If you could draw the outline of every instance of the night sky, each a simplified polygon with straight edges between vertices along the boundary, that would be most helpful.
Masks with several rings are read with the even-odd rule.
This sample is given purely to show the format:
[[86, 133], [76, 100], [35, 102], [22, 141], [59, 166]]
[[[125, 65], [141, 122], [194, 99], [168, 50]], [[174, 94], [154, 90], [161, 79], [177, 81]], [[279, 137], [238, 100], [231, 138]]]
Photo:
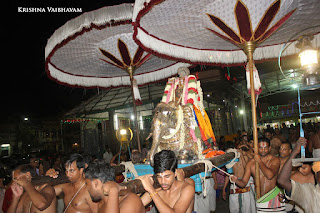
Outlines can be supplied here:
[[82, 13], [53, 13], [49, 12], [41, 13], [26, 13], [18, 12], [18, 7], [78, 7], [82, 8], [82, 12], [86, 12], [103, 7], [103, 6], [134, 2], [135, 1], [111, 0], [93, 0], [89, 1], [59, 0], [16, 0], [15, 5], [10, 5], [10, 15], [3, 21], [5, 25], [1, 33], [5, 35], [1, 43], [5, 45], [4, 52], [5, 58], [2, 62], [1, 79], [2, 79], [1, 88], [2, 95], [1, 108], [1, 117], [8, 115], [38, 116], [55, 115], [65, 112], [85, 99], [96, 91], [79, 88], [72, 88], [58, 84], [48, 78], [45, 72], [45, 60], [44, 56], [45, 48], [48, 38], [53, 34], [56, 29], [63, 25], [67, 21], [80, 15]]

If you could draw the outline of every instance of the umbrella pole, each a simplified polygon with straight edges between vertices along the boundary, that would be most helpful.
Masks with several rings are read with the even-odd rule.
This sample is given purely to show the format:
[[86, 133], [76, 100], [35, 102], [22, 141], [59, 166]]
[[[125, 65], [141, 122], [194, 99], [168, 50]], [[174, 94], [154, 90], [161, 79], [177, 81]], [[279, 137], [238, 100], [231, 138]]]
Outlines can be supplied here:
[[130, 76], [131, 86], [132, 96], [133, 104], [134, 118], [136, 119], [135, 122], [136, 135], [137, 139], [138, 151], [141, 152], [140, 139], [139, 133], [138, 122], [137, 112], [135, 100], [134, 96], [133, 85], [133, 79], [134, 67], [130, 66], [128, 66], [126, 70], [127, 72]]
[[[255, 42], [246, 42], [243, 47], [243, 49], [246, 54], [248, 59], [250, 76], [251, 105], [252, 113], [253, 131], [254, 151], [256, 153], [258, 153], [258, 143], [257, 124], [256, 107], [255, 92], [254, 87], [253, 66], [253, 54], [257, 45], [256, 44]], [[255, 162], [255, 181], [256, 197], [258, 200], [261, 196], [260, 187], [260, 170], [259, 166], [257, 162]]]

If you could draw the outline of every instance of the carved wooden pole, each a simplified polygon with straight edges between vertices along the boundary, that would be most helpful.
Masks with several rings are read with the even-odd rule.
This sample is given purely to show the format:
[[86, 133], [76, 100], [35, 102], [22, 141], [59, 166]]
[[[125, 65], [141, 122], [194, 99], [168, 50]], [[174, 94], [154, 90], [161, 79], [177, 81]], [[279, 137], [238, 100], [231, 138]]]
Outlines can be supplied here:
[[[256, 153], [258, 153], [258, 143], [257, 124], [256, 107], [255, 92], [254, 87], [253, 66], [253, 54], [257, 46], [258, 45], [254, 42], [246, 42], [243, 47], [243, 49], [246, 54], [248, 59], [250, 76], [251, 106], [252, 113], [253, 131], [254, 151]], [[259, 166], [257, 162], [255, 162], [255, 183], [256, 195], [257, 199], [259, 199], [261, 195], [260, 190], [260, 170]]]

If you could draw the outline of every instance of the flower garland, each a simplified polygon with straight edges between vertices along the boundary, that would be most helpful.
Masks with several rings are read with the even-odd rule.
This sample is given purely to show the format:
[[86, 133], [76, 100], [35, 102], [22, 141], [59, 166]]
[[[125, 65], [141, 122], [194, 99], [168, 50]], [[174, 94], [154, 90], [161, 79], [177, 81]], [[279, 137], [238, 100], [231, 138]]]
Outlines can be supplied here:
[[203, 159], [204, 159], [204, 155], [202, 155], [202, 144], [200, 138], [198, 138], [197, 141], [198, 152], [197, 155], [200, 160]]
[[182, 112], [182, 121], [180, 125], [181, 126], [183, 127], [181, 128], [180, 129], [180, 140], [181, 138], [180, 143], [180, 149], [181, 151], [184, 147], [185, 143], [185, 128], [182, 126], [184, 122], [183, 123], [184, 118], [183, 113], [183, 109]]
[[200, 81], [197, 82], [198, 98], [199, 96], [198, 105], [202, 115], [204, 116], [202, 117], [205, 117], [204, 112], [205, 114], [205, 110], [203, 104], [203, 94], [202, 89], [200, 85]]

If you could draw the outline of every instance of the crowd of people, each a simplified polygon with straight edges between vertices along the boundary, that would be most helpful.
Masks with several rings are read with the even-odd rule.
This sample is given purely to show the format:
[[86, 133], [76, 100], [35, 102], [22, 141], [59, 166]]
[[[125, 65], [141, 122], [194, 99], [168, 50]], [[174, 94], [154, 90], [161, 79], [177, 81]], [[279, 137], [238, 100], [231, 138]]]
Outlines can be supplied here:
[[[98, 159], [94, 156], [76, 153], [69, 155], [57, 155], [51, 158], [40, 159], [35, 156], [30, 156], [28, 164], [19, 165], [11, 171], [11, 181], [3, 184], [3, 178], [0, 186], [3, 212], [132, 212], [188, 212], [209, 213], [216, 209], [213, 205], [202, 211], [206, 207], [198, 202], [203, 202], [195, 192], [195, 182], [189, 178], [185, 178], [183, 170], [177, 168], [178, 160], [174, 152], [165, 149], [154, 156], [154, 175], [144, 175], [139, 177], [146, 193], [137, 195], [131, 192], [124, 195], [119, 192], [126, 188], [118, 183], [124, 180], [116, 177], [114, 166], [121, 161], [127, 161], [134, 156], [123, 151], [113, 155], [107, 146], [102, 159]], [[211, 195], [215, 195], [229, 201], [229, 212], [267, 212], [280, 211], [316, 212], [320, 207], [320, 190], [318, 184], [320, 180], [320, 162], [307, 162], [296, 168], [292, 168], [292, 159], [299, 155], [301, 146], [306, 146], [307, 157], [319, 157], [320, 143], [320, 123], [304, 125], [305, 137], [299, 137], [299, 127], [287, 127], [283, 125], [281, 129], [268, 128], [258, 134], [262, 135], [258, 141], [258, 153], [254, 153], [253, 139], [246, 131], [242, 131], [234, 141], [224, 141], [223, 136], [218, 143], [220, 149], [226, 150], [232, 147], [240, 153], [239, 160], [232, 168], [233, 174], [230, 178], [222, 172], [216, 171], [212, 172], [212, 181], [205, 187], [210, 187], [218, 193], [207, 193], [208, 203], [215, 203]], [[32, 178], [39, 176], [48, 176], [55, 178], [64, 173], [69, 182], [57, 184], [44, 183], [36, 185], [32, 183]], [[258, 178], [260, 186], [261, 198], [256, 201], [255, 192], [255, 185]], [[256, 179], [256, 164], [260, 169], [260, 176]], [[154, 177], [161, 186], [154, 189]], [[145, 148], [140, 157], [144, 158], [147, 152]], [[286, 205], [287, 199], [293, 199], [290, 203]], [[223, 171], [232, 172], [226, 168], [222, 168]]]
[[[320, 190], [316, 187], [317, 179], [317, 169], [311, 170], [313, 162], [304, 162], [301, 166], [292, 168], [292, 166], [288, 170], [289, 164], [292, 165], [292, 160], [296, 156], [300, 157], [301, 144], [306, 147], [306, 157], [311, 158], [319, 158], [320, 142], [320, 123], [308, 123], [303, 126], [305, 133], [305, 137], [299, 137], [299, 126], [293, 126], [287, 127], [284, 123], [281, 128], [271, 128], [270, 126], [261, 132], [257, 132], [260, 136], [258, 142], [258, 153], [254, 153], [253, 140], [252, 135], [248, 135], [247, 131], [242, 131], [239, 138], [235, 138], [234, 142], [230, 141], [224, 142], [225, 138], [220, 138], [223, 142], [218, 145], [223, 149], [235, 148], [240, 152], [239, 162], [233, 166], [233, 175], [230, 179], [236, 184], [230, 186], [230, 193], [227, 192], [229, 177], [225, 175], [225, 183], [222, 192], [223, 198], [226, 200], [229, 193], [229, 206], [230, 212], [284, 212], [288, 211], [295, 212], [316, 212], [316, 208], [320, 209]], [[290, 196], [291, 187], [288, 187], [290, 180], [295, 183], [304, 184], [311, 184], [315, 191], [314, 199], [307, 207], [299, 200], [285, 204], [280, 197], [284, 198], [285, 191]], [[260, 175], [259, 179], [261, 198], [263, 199], [256, 200], [255, 195], [255, 185], [256, 175], [255, 167], [258, 163], [260, 170]], [[302, 194], [300, 194], [300, 199], [304, 199]]]

